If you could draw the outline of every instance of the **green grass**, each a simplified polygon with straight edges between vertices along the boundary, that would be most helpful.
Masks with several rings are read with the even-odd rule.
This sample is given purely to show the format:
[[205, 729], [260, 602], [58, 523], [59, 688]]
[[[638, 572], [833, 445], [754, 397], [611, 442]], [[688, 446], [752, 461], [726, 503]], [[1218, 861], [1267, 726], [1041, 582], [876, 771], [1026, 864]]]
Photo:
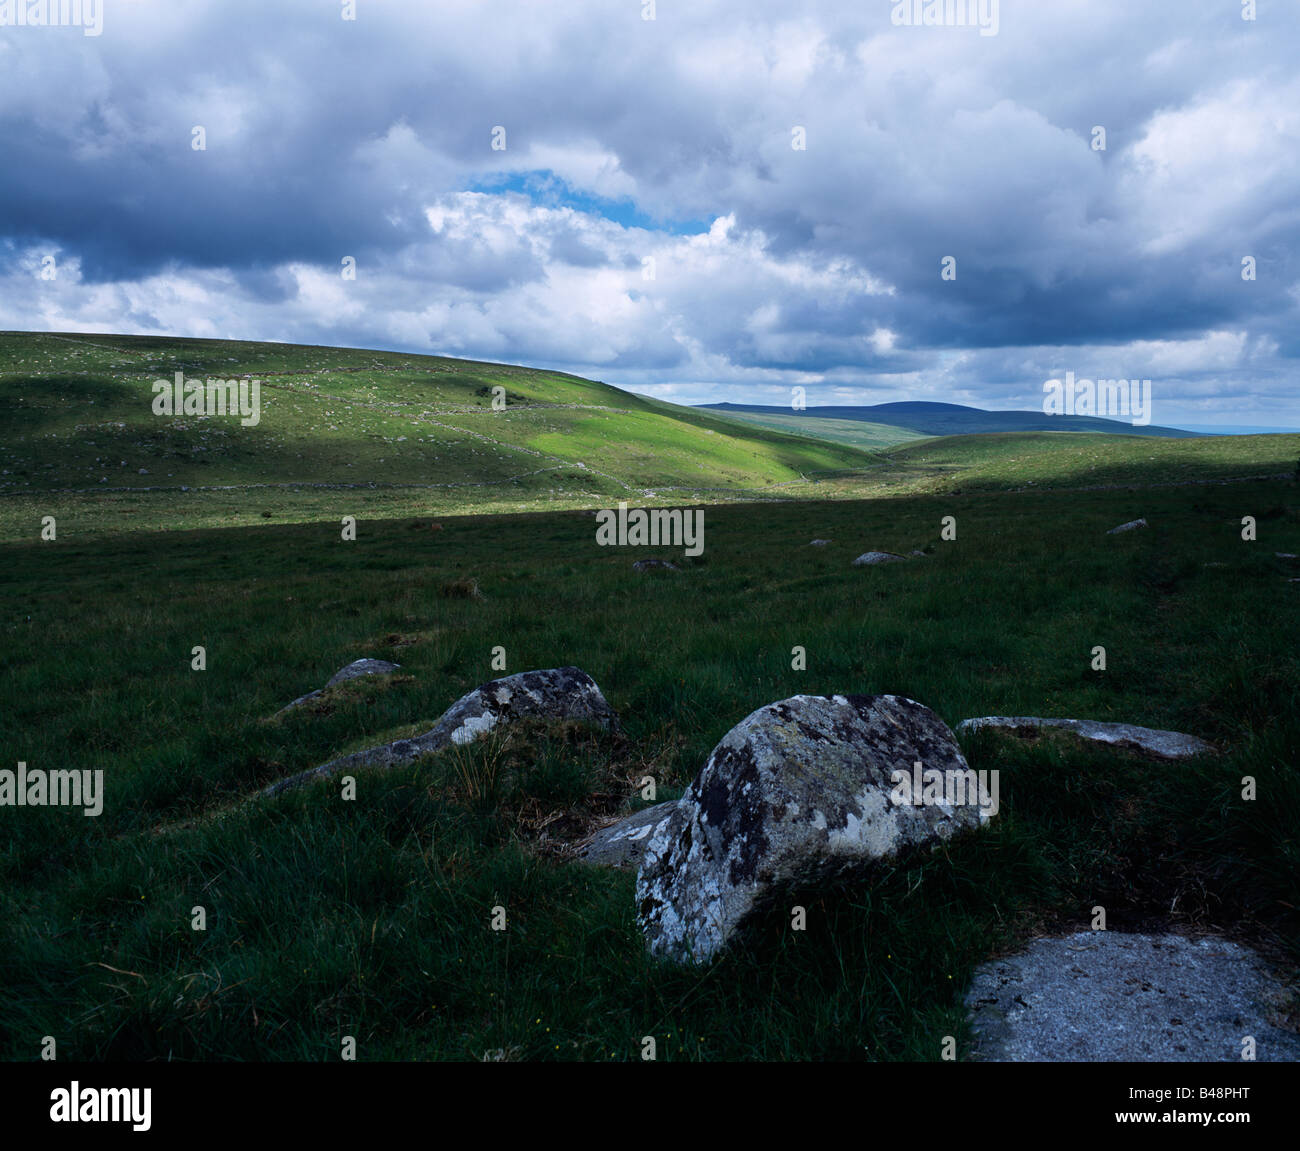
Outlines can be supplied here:
[[849, 419], [806, 416], [790, 414], [760, 413], [728, 410], [725, 416], [741, 423], [844, 444], [870, 451], [927, 438], [923, 433], [896, 426]]
[[[875, 458], [852, 447], [756, 428], [560, 373], [437, 357], [339, 349], [145, 337], [0, 334], [0, 534], [20, 536], [47, 514], [76, 532], [249, 524], [269, 509], [275, 518], [302, 521], [333, 514], [406, 514], [596, 506], [618, 499], [738, 497], [874, 467]], [[152, 411], [154, 381], [171, 380], [177, 371], [196, 379], [254, 376], [261, 381], [259, 423], [245, 428], [237, 416], [159, 416]], [[493, 410], [493, 387], [505, 388], [505, 409]]]
[[[1111, 926], [1213, 926], [1300, 961], [1300, 771], [1299, 567], [1273, 552], [1300, 552], [1296, 487], [1277, 481], [1135, 491], [973, 493], [863, 501], [739, 504], [705, 510], [705, 553], [675, 573], [635, 575], [632, 550], [595, 547], [593, 519], [575, 513], [489, 516], [367, 522], [356, 544], [341, 543], [335, 522], [11, 541], [0, 546], [5, 758], [37, 767], [102, 767], [108, 796], [100, 819], [67, 810], [0, 808], [0, 1058], [34, 1059], [43, 1035], [57, 1036], [60, 1059], [334, 1059], [350, 1034], [362, 1059], [640, 1059], [642, 1036], [656, 1036], [659, 1059], [938, 1059], [944, 1035], [968, 1040], [960, 998], [973, 965], [1042, 929], [1085, 925], [1095, 904], [1107, 906]], [[633, 802], [641, 775], [677, 795], [723, 733], [757, 706], [800, 692], [898, 692], [925, 702], [948, 721], [991, 713], [1071, 715], [1187, 730], [1222, 745], [1224, 757], [1173, 767], [1047, 741], [1020, 747], [983, 735], [965, 743], [972, 767], [1001, 770], [1001, 814], [987, 833], [881, 869], [871, 881], [789, 896], [808, 907], [808, 931], [792, 933], [784, 905], [753, 926], [743, 944], [707, 970], [676, 970], [648, 962], [634, 921], [633, 877], [574, 864], [556, 846]], [[509, 671], [574, 663], [592, 673], [623, 718], [628, 737], [534, 728], [387, 773], [362, 771], [351, 803], [333, 780], [269, 801], [251, 798], [263, 784], [389, 735], [425, 729], [462, 692], [490, 677], [492, 647], [506, 647]], [[401, 677], [351, 685], [318, 707], [272, 720], [278, 708], [367, 654], [401, 662]], [[849, 566], [866, 549], [929, 549], [926, 559], [869, 570]], [[1105, 529], [1143, 514], [1150, 530], [1111, 538]], [[1259, 542], [1241, 541], [1243, 514], [1258, 516]], [[957, 516], [957, 542], [938, 539], [942, 516]], [[1242, 776], [1258, 779], [1259, 801], [1240, 800]], [[1108, 671], [1089, 670], [1095, 644], [1107, 646]], [[208, 670], [189, 670], [193, 645], [207, 647]], [[807, 647], [808, 671], [790, 670], [793, 645]], [[442, 593], [472, 578], [483, 598]], [[191, 930], [193, 907], [207, 908], [207, 931]], [[507, 908], [508, 930], [490, 930], [496, 905]]]
[[[831, 441], [651, 400], [577, 377], [504, 365], [356, 350], [122, 336], [0, 334], [0, 728], [6, 765], [104, 770], [105, 812], [0, 807], [0, 1058], [30, 1060], [53, 1034], [62, 1059], [334, 1060], [350, 1034], [362, 1059], [634, 1059], [653, 1035], [660, 1059], [939, 1059], [945, 1035], [969, 1041], [960, 1000], [973, 966], [1041, 931], [1085, 926], [1100, 902], [1117, 928], [1214, 928], [1300, 963], [1300, 654], [1300, 564], [1300, 515], [1294, 474], [1300, 435], [1172, 440], [1039, 432], [896, 442]], [[724, 732], [757, 707], [796, 693], [902, 692], [950, 721], [997, 712], [1073, 716], [1187, 730], [1220, 745], [1223, 756], [1171, 767], [1047, 739], [1020, 746], [983, 733], [964, 742], [972, 767], [1001, 771], [1001, 813], [989, 830], [839, 887], [791, 893], [711, 968], [685, 971], [649, 962], [634, 920], [633, 877], [574, 863], [571, 845], [596, 824], [639, 805], [639, 780], [654, 776], [662, 799], [680, 794]], [[456, 697], [489, 678], [499, 645], [511, 671], [576, 663], [594, 676], [624, 720], [625, 737], [537, 724], [392, 771], [361, 771], [354, 801], [332, 780], [264, 801], [265, 784], [359, 748], [426, 730]], [[636, 550], [597, 547], [591, 509], [621, 500], [659, 506], [705, 503], [705, 551], [674, 573], [635, 574]], [[151, 380], [172, 374], [262, 377], [262, 423], [153, 417]], [[277, 711], [362, 655], [399, 661], [400, 675], [350, 682], [283, 716]], [[927, 552], [906, 565], [853, 569], [861, 551]], [[1142, 515], [1150, 529], [1112, 538], [1106, 529]], [[791, 903], [808, 908], [808, 931], [790, 931]], [[359, 517], [356, 543], [340, 540], [342, 516]], [[1241, 540], [1244, 515], [1257, 517], [1258, 542]], [[1107, 647], [1108, 670], [1089, 669], [1094, 646]], [[938, 538], [944, 516], [957, 518], [957, 541]], [[506, 387], [507, 411], [490, 411], [494, 385]], [[1256, 778], [1259, 800], [1241, 800], [1242, 777]], [[791, 670], [793, 646], [807, 649], [808, 671]], [[206, 648], [207, 671], [190, 670], [194, 646]], [[508, 911], [507, 931], [490, 929], [495, 906]], [[56, 517], [56, 538], [40, 539], [42, 516]]]

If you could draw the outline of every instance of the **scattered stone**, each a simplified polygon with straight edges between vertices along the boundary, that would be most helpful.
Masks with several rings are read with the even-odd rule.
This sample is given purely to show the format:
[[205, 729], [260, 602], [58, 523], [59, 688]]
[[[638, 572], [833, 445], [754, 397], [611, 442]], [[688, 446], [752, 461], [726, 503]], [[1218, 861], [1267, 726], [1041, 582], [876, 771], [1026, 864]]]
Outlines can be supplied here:
[[596, 833], [579, 857], [587, 863], [623, 868], [635, 868], [639, 866], [652, 833], [668, 820], [677, 803], [673, 800], [646, 808]]
[[1130, 934], [1106, 930], [1038, 940], [1020, 955], [991, 961], [976, 970], [965, 1001], [973, 1026], [972, 1059], [995, 1062], [1241, 1062], [1243, 1036], [1254, 1036], [1256, 1061], [1300, 1061], [1300, 1036], [1275, 1024], [1284, 1018], [1292, 995], [1252, 950], [1220, 938]]
[[909, 555], [913, 557], [918, 557], [923, 558], [927, 555], [923, 550], [919, 549], [914, 549], [910, 551]]
[[1285, 559], [1295, 559], [1300, 558], [1294, 553], [1286, 553], [1276, 552], [1275, 554], [1276, 558]]
[[865, 566], [906, 560], [903, 556], [891, 553], [876, 551], [869, 551], [856, 558], [853, 562], [853, 566]]
[[1145, 528], [1149, 526], [1145, 518], [1135, 520], [1125, 523], [1109, 530], [1106, 534], [1117, 534], [1140, 528]]
[[526, 672], [488, 682], [471, 691], [454, 703], [428, 732], [344, 756], [271, 785], [262, 794], [269, 795], [344, 770], [401, 764], [452, 745], [465, 745], [496, 729], [528, 716], [556, 720], [586, 720], [613, 732], [621, 730], [618, 718], [591, 677], [575, 666]]
[[[337, 672], [327, 681], [326, 688], [351, 679], [369, 675], [388, 675], [400, 670], [400, 665], [383, 660], [364, 658], [354, 661]], [[296, 699], [282, 708], [278, 714], [282, 714], [322, 694], [325, 689], [317, 689]]]
[[825, 539], [815, 539], [811, 541], [809, 546], [820, 547], [829, 546], [833, 541]]
[[[770, 904], [787, 885], [817, 883], [865, 871], [877, 860], [983, 825], [996, 810], [980, 803], [989, 793], [979, 790], [951, 732], [938, 716], [917, 702], [898, 696], [800, 696], [759, 708], [723, 737], [682, 799], [652, 831], [637, 877], [638, 919], [651, 954], [681, 962], [708, 962], [748, 919]], [[893, 802], [901, 787], [893, 773], [905, 771], [910, 782], [917, 761], [950, 783], [949, 799], [961, 783], [961, 800], [930, 803]]]
[[654, 558], [649, 558], [636, 561], [632, 564], [635, 571], [641, 572], [656, 569], [662, 569], [674, 571], [679, 571], [677, 565], [665, 560]]
[[371, 658], [362, 658], [353, 662], [341, 669], [327, 681], [326, 688], [358, 677], [376, 675], [390, 675], [401, 669], [399, 664], [384, 660]]
[[1203, 740], [1188, 734], [1121, 723], [1107, 723], [1078, 719], [1056, 718], [991, 716], [961, 720], [954, 729], [959, 733], [986, 728], [1001, 729], [1016, 736], [1036, 736], [1042, 728], [1062, 729], [1084, 740], [1103, 743], [1131, 750], [1137, 750], [1158, 758], [1171, 760], [1215, 753], [1215, 748]]

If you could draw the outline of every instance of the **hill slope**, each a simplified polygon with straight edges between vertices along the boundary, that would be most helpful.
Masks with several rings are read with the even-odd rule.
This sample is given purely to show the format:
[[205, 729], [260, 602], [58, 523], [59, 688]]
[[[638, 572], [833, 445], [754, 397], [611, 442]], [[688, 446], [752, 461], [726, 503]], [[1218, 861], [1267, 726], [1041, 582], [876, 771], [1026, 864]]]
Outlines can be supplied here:
[[917, 401], [861, 406], [818, 406], [795, 412], [788, 408], [724, 403], [702, 406], [708, 409], [738, 416], [778, 416], [795, 420], [819, 421], [823, 420], [858, 421], [902, 429], [925, 436], [1024, 431], [1091, 432], [1171, 438], [1196, 438], [1200, 433], [1156, 426], [1135, 426], [1128, 422], [1087, 416], [1049, 415], [1041, 412], [1008, 410], [990, 411], [954, 404]]
[[[710, 491], [738, 494], [871, 467], [875, 459], [857, 448], [745, 425], [722, 416], [636, 396], [609, 385], [555, 372], [439, 357], [303, 346], [145, 337], [0, 333], [0, 494], [81, 493], [132, 495], [293, 486], [417, 486], [441, 492], [458, 491], [477, 508], [581, 505], [674, 492], [683, 503]], [[195, 379], [260, 379], [260, 417], [254, 427], [228, 415], [161, 416], [153, 413], [154, 381], [172, 380], [176, 372]], [[504, 388], [505, 409], [493, 410], [493, 388]]]
[[[1044, 488], [1207, 481], [1293, 472], [1300, 436], [1162, 438], [1115, 434], [998, 433], [936, 438], [882, 424], [781, 414], [781, 418], [677, 406], [571, 375], [501, 364], [353, 349], [150, 337], [0, 333], [0, 540], [30, 538], [54, 515], [59, 536], [224, 526], [365, 520], [611, 506], [618, 500], [662, 505], [890, 496], [1029, 486]], [[156, 415], [153, 384], [176, 374], [199, 379], [259, 378], [260, 419], [244, 427], [238, 415]], [[505, 410], [493, 410], [493, 389], [503, 389]]]

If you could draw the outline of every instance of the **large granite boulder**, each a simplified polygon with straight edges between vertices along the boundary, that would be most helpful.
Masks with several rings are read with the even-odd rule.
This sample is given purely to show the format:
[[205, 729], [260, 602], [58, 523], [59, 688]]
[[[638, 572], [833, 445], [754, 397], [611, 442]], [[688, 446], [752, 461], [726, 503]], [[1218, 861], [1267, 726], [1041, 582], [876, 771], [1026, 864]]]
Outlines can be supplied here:
[[569, 667], [524, 672], [485, 683], [455, 702], [428, 732], [348, 755], [273, 784], [263, 793], [269, 795], [320, 777], [347, 770], [404, 763], [449, 746], [467, 744], [493, 730], [525, 717], [588, 721], [609, 730], [621, 730], [617, 716], [593, 679], [578, 667]]
[[1042, 729], [1061, 731], [1085, 741], [1099, 743], [1138, 752], [1157, 759], [1174, 760], [1215, 753], [1215, 747], [1196, 737], [1180, 732], [1147, 728], [1125, 723], [1110, 723], [1066, 718], [1016, 717], [989, 716], [962, 720], [955, 729], [959, 733], [990, 728], [1015, 736], [1038, 736]]
[[991, 791], [980, 789], [949, 729], [931, 710], [903, 696], [799, 696], [759, 708], [726, 734], [667, 820], [654, 826], [637, 878], [638, 919], [652, 954], [677, 961], [705, 962], [725, 946], [745, 921], [775, 900], [784, 888], [834, 880], [868, 868], [873, 862], [984, 824], [996, 811], [996, 776]]

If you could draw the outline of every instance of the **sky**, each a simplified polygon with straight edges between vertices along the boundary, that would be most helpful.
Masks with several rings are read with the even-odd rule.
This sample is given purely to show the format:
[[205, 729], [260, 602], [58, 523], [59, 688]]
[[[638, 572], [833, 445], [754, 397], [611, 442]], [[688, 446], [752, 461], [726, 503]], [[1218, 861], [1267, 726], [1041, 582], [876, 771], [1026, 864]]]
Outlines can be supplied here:
[[0, 329], [161, 334], [386, 348], [552, 367], [677, 402], [787, 403], [800, 386], [809, 405], [923, 400], [1040, 410], [1048, 379], [1149, 379], [1152, 423], [1300, 427], [1300, 70], [1300, 4], [1243, 0], [994, 0], [928, 3], [756, 0], [85, 0], [77, 26], [34, 25], [45, 0], [0, 0]]

